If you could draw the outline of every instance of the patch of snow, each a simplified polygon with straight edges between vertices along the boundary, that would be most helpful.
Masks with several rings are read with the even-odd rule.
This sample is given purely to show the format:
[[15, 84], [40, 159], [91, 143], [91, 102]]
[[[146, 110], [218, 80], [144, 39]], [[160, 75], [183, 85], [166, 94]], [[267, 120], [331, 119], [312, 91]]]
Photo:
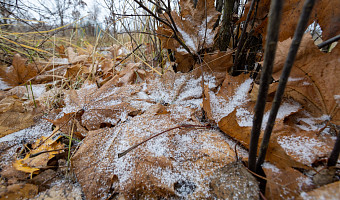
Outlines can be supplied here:
[[311, 115], [310, 113], [306, 112], [303, 113], [308, 117], [302, 118], [300, 118], [296, 120], [301, 121], [305, 123], [306, 124], [300, 125], [295, 125], [298, 127], [303, 130], [308, 131], [316, 131], [322, 128], [324, 126], [318, 123], [321, 121], [326, 121], [330, 120], [330, 116], [328, 115], [323, 115], [320, 117], [316, 118], [312, 116]]
[[194, 39], [190, 37], [190, 35], [188, 34], [180, 28], [178, 26], [177, 28], [181, 35], [183, 40], [184, 40], [185, 45], [187, 45], [192, 51], [197, 52], [197, 47], [196, 47]]
[[210, 24], [209, 23], [212, 18], [212, 16], [207, 16], [207, 19], [202, 21], [202, 24], [197, 28], [199, 29], [198, 33], [198, 37], [203, 43], [204, 38], [207, 45], [212, 45], [214, 41], [214, 35], [212, 29], [207, 29], [206, 24]]
[[211, 110], [214, 118], [216, 122], [220, 121], [221, 119], [229, 114], [237, 107], [242, 105], [250, 100], [248, 97], [248, 92], [250, 88], [252, 81], [250, 78], [246, 80], [234, 91], [236, 91], [229, 101], [229, 102], [223, 98], [221, 97], [216, 96], [214, 92], [210, 91], [209, 93], [211, 102], [210, 101], [211, 106]]
[[4, 90], [10, 88], [9, 84], [8, 86], [7, 83], [2, 80], [2, 78], [0, 78], [0, 90]]
[[300, 190], [302, 190], [302, 187], [305, 186], [309, 186], [313, 185], [313, 182], [311, 178], [307, 177], [301, 177], [297, 178], [298, 185]]
[[49, 62], [53, 65], [53, 64], [58, 65], [68, 65], [69, 63], [69, 62], [68, 58], [62, 58], [52, 57]]
[[289, 77], [288, 80], [288, 82], [291, 82], [303, 80], [305, 78], [298, 77], [300, 78]]
[[[282, 119], [283, 119], [287, 116], [288, 116], [292, 113], [297, 112], [301, 107], [301, 105], [296, 102], [290, 101], [288, 102], [284, 102], [280, 107], [276, 118], [277, 120]], [[253, 116], [254, 114], [243, 108], [238, 108], [237, 111], [236, 115], [239, 120], [238, 122], [241, 127], [248, 127], [253, 125]], [[264, 130], [268, 121], [269, 115], [270, 115], [270, 111], [268, 111], [264, 114], [261, 128], [263, 130]]]
[[44, 84], [41, 84], [37, 85], [32, 85], [33, 93], [34, 97], [37, 98], [41, 96], [42, 94], [46, 92], [46, 85]]
[[287, 154], [290, 154], [297, 157], [299, 161], [306, 164], [310, 164], [318, 153], [320, 152], [320, 148], [326, 147], [327, 145], [323, 142], [317, 140], [313, 138], [311, 138], [304, 136], [305, 137], [290, 135], [292, 136], [284, 136], [278, 137], [277, 141]]
[[177, 52], [181, 52], [188, 53], [186, 49], [185, 50], [182, 46], [177, 48], [176, 49]]
[[280, 169], [278, 168], [274, 165], [268, 162], [264, 162], [262, 165], [262, 167], [266, 169], [270, 169], [272, 172], [276, 173], [280, 173]]
[[335, 99], [337, 104], [340, 104], [340, 95], [334, 95], [334, 99]]

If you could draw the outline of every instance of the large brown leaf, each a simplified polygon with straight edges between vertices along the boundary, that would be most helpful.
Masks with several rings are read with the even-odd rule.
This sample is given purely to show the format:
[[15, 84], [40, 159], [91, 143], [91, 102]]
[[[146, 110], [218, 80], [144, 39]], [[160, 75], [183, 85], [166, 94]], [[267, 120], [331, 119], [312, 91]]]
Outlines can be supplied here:
[[39, 109], [33, 109], [34, 105], [29, 105], [29, 109], [27, 109], [28, 106], [24, 104], [24, 102], [20, 100], [15, 96], [8, 96], [0, 101], [0, 137], [2, 137], [14, 132], [15, 132], [28, 127], [34, 124], [35, 123], [34, 121], [35, 117], [39, 116]]
[[27, 60], [26, 58], [22, 58], [19, 54], [15, 54], [13, 58], [12, 66], [8, 67], [4, 67], [0, 68], [0, 77], [1, 77], [3, 81], [12, 86], [15, 86], [23, 84], [27, 81], [32, 78], [38, 74], [39, 70], [34, 64], [30, 64], [26, 65]]
[[[305, 34], [292, 69], [286, 88], [285, 95], [292, 98], [297, 101], [308, 111], [315, 117], [320, 117], [323, 115], [327, 115], [332, 122], [339, 125], [340, 123], [339, 101], [340, 89], [340, 63], [339, 59], [340, 53], [340, 46], [338, 45], [329, 53], [323, 53], [316, 47], [310, 35]], [[278, 80], [281, 74], [288, 50], [291, 43], [291, 38], [278, 44], [277, 55], [274, 65], [273, 74], [274, 79]], [[275, 83], [272, 87], [276, 88]], [[275, 89], [271, 89], [271, 91], [275, 91]]]
[[[136, 148], [121, 158], [117, 158], [117, 154], [140, 142], [150, 136], [177, 126], [181, 123], [200, 124], [193, 116], [194, 110], [176, 105], [164, 106], [158, 104], [153, 106], [144, 114], [133, 118], [129, 121], [120, 124], [115, 128], [90, 131], [80, 148], [72, 159], [74, 171], [88, 199], [99, 199], [107, 197], [108, 193], [115, 192], [126, 199], [143, 198], [149, 199], [168, 198], [177, 198], [202, 199], [209, 197], [209, 179], [214, 175], [214, 171], [228, 163], [233, 162], [235, 154], [221, 134], [215, 130], [176, 129], [159, 136]], [[166, 109], [168, 113], [158, 114], [160, 110]]]
[[300, 172], [292, 168], [282, 169], [268, 163], [265, 163], [263, 168], [267, 178], [266, 191], [265, 195], [267, 199], [275, 200], [288, 199], [293, 199], [299, 196], [302, 191], [305, 191], [313, 187], [311, 179]]
[[[315, 4], [313, 11], [310, 17], [309, 24], [313, 23], [314, 20], [321, 26], [322, 32], [322, 39], [326, 40], [340, 34], [340, 1], [336, 0], [318, 0]], [[289, 38], [292, 38], [298, 22], [299, 17], [301, 13], [304, 1], [296, 0], [287, 0], [284, 4], [280, 29], [279, 41], [283, 41]], [[270, 4], [271, 0], [261, 0], [257, 9], [257, 16], [255, 22], [255, 28], [259, 34], [263, 34], [264, 38], [266, 34], [267, 29], [268, 19]], [[240, 21], [245, 21], [247, 14], [249, 10], [249, 2], [244, 14]]]

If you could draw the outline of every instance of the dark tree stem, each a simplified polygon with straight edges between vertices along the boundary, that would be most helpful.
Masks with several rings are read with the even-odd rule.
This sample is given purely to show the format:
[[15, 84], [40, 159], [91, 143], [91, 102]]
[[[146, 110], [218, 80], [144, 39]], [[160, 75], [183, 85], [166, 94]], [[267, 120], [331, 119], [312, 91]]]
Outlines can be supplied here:
[[275, 56], [278, 38], [281, 19], [281, 13], [283, 5], [283, 0], [272, 0], [271, 3], [269, 15], [269, 21], [267, 29], [266, 45], [265, 52], [263, 70], [262, 68], [261, 77], [259, 91], [255, 107], [255, 112], [253, 122], [253, 126], [251, 132], [251, 137], [249, 151], [249, 166], [248, 166], [251, 171], [255, 172], [257, 151], [258, 143], [261, 127], [265, 105], [269, 86], [271, 79], [273, 64]]
[[274, 100], [266, 127], [260, 149], [258, 159], [256, 165], [256, 172], [258, 172], [265, 159], [266, 153], [270, 139], [271, 134], [274, 126], [276, 117], [281, 103], [286, 85], [296, 56], [303, 36], [308, 24], [308, 21], [314, 5], [315, 0], [306, 0], [304, 4], [302, 12], [300, 16], [299, 20], [289, 51], [286, 61], [284, 65], [283, 71], [279, 80], [279, 85], [275, 94]]
[[322, 48], [334, 42], [335, 42], [340, 39], [340, 35], [338, 35], [325, 41], [317, 45], [318, 48]]
[[231, 69], [231, 74], [233, 74], [237, 67], [239, 62], [239, 55], [242, 50], [243, 45], [244, 41], [245, 34], [248, 24], [250, 20], [251, 15], [255, 5], [255, 2], [260, 0], [252, 0], [250, 8], [248, 12], [247, 17], [245, 23], [245, 24], [241, 33], [240, 40], [239, 39], [237, 50], [235, 54], [235, 61], [233, 67]]
[[334, 147], [328, 160], [327, 166], [330, 167], [336, 166], [337, 161], [339, 156], [340, 150], [340, 134], [337, 130], [337, 137]]

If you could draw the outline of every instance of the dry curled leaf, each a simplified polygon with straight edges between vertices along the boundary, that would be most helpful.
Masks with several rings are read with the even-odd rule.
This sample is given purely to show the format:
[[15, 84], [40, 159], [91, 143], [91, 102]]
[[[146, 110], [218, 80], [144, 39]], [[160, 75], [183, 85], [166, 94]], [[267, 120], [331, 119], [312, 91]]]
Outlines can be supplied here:
[[82, 62], [82, 63], [86, 62], [89, 57], [89, 56], [85, 54], [86, 55], [79, 55], [76, 53], [74, 51], [72, 47], [68, 47], [67, 50], [68, 58], [70, 63], [73, 64], [79, 63]]
[[26, 65], [27, 59], [22, 57], [18, 54], [14, 54], [12, 65], [8, 67], [4, 67], [0, 68], [0, 76], [4, 82], [5, 82], [9, 85], [14, 86], [20, 85], [25, 83], [32, 78], [36, 76], [39, 72], [39, 69], [34, 63]]
[[62, 136], [60, 136], [54, 139], [47, 139], [47, 138], [43, 136], [35, 142], [32, 146], [32, 150], [28, 153], [26, 155], [23, 159], [13, 161], [13, 167], [17, 170], [32, 174], [34, 174], [39, 173], [40, 169], [40, 168], [44, 168], [47, 167], [48, 161], [57, 155], [63, 152], [63, 150], [59, 150], [64, 148], [64, 144], [56, 141]]

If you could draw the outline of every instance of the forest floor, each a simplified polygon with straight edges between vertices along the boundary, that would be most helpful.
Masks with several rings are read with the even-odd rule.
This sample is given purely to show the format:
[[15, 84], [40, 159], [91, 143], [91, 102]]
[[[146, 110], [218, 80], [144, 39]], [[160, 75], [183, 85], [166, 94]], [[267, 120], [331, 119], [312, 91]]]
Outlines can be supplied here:
[[[41, 62], [39, 73], [31, 74], [34, 69], [19, 55], [14, 56], [13, 65], [4, 67], [0, 88], [0, 156], [1, 178], [0, 199], [157, 199], [161, 198], [178, 199], [224, 199], [233, 198], [244, 199], [264, 197], [268, 199], [300, 198], [305, 199], [339, 199], [339, 168], [327, 168], [326, 163], [340, 129], [337, 125], [339, 104], [339, 87], [339, 44], [328, 54], [320, 52], [313, 43], [309, 35], [303, 41], [291, 76], [289, 80], [285, 98], [280, 108], [263, 169], [265, 173], [266, 187], [265, 194], [260, 193], [257, 180], [247, 168], [249, 141], [258, 86], [248, 73], [234, 77], [229, 75], [222, 64], [231, 55], [217, 57], [210, 62], [209, 68], [202, 73], [201, 65], [189, 73], [175, 73], [168, 62], [161, 68], [152, 68], [144, 63], [127, 60], [125, 64], [114, 67], [112, 60], [117, 55], [124, 57], [129, 51], [123, 47], [113, 47], [95, 59], [85, 52], [76, 54], [71, 47], [64, 58], [51, 58], [50, 62]], [[279, 72], [289, 41], [279, 43], [274, 79]], [[270, 89], [262, 129], [264, 129], [270, 112], [271, 98], [277, 86], [274, 82]], [[22, 80], [30, 80], [31, 84], [19, 85]], [[320, 69], [319, 63], [327, 64], [328, 69]], [[312, 103], [320, 109], [308, 105]]]

